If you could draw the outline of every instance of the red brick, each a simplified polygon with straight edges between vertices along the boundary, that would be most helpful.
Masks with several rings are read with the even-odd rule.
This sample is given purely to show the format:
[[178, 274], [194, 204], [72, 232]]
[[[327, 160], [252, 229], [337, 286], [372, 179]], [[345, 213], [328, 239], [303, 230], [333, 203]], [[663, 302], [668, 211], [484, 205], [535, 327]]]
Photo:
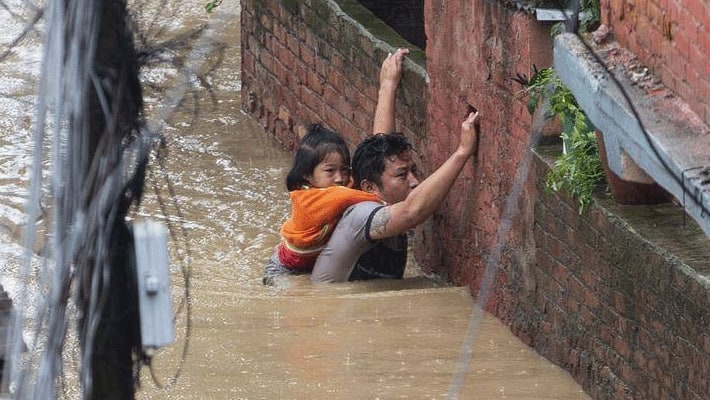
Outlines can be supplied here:
[[304, 103], [302, 101], [297, 108], [298, 118], [297, 124], [301, 125], [305, 125], [313, 123], [320, 122], [322, 118], [321, 117], [320, 111], [315, 111]]
[[337, 89], [332, 86], [327, 79], [323, 87], [324, 91], [323, 95], [325, 103], [335, 110], [345, 116], [349, 111], [350, 106], [344, 99], [342, 94]]
[[274, 69], [273, 65], [275, 62], [274, 58], [267, 50], [263, 49], [262, 48], [259, 52], [259, 57], [258, 61], [260, 65], [268, 71], [270, 72]]
[[[553, 275], [552, 275], [555, 280], [562, 283], [566, 283], [569, 278], [570, 274], [566, 266], [560, 263], [558, 258], [556, 257], [555, 253], [551, 247], [550, 255], [553, 259], [557, 261], [553, 271], [552, 270]], [[547, 242], [555, 243], [556, 244], [560, 244], [558, 240], [552, 239]]]
[[649, 2], [646, 6], [646, 14], [650, 24], [653, 26], [657, 27], [656, 29], [660, 30], [663, 22], [663, 16], [665, 13], [665, 11], [653, 2]]
[[594, 310], [599, 306], [599, 299], [594, 293], [594, 292], [587, 288], [586, 289], [585, 287], [583, 300], [585, 305], [591, 309]]
[[250, 72], [248, 73], [253, 73], [255, 70], [255, 61], [253, 56], [254, 55], [247, 51], [243, 51], [241, 55], [241, 64], [243, 71]]
[[329, 62], [328, 60], [321, 57], [317, 58], [316, 59], [315, 72], [319, 75], [323, 77], [324, 77], [328, 76], [329, 66]]
[[[269, 15], [263, 14], [262, 14], [259, 19], [259, 20], [261, 27], [270, 32], [273, 30], [273, 20]], [[247, 22], [253, 24], [253, 22], [247, 17], [245, 17]]]
[[274, 22], [273, 25], [273, 34], [276, 39], [280, 44], [285, 45], [287, 44], [287, 39], [288, 33], [284, 26], [279, 22]]
[[280, 87], [289, 87], [292, 82], [292, 75], [289, 69], [285, 67], [282, 63], [278, 61], [274, 61], [272, 67], [272, 72], [277, 78], [280, 84]]
[[292, 34], [290, 34], [286, 36], [286, 42], [285, 44], [288, 49], [294, 54], [298, 57], [300, 57], [299, 50], [300, 52], [300, 41], [297, 37]]
[[300, 92], [299, 96], [302, 103], [305, 105], [316, 114], [318, 118], [313, 118], [309, 123], [313, 123], [317, 122], [321, 119], [324, 114], [324, 110], [323, 108], [324, 104], [321, 95], [315, 92], [307, 87], [303, 86], [300, 88]]
[[334, 90], [341, 94], [341, 97], [345, 91], [345, 89], [348, 85], [345, 79], [343, 74], [336, 69], [331, 69], [327, 78], [328, 84], [334, 88]]
[[359, 108], [359, 112], [371, 118], [374, 113], [376, 103], [364, 96], [365, 95], [352, 85], [346, 85], [345, 90], [345, 95], [353, 105]]
[[325, 78], [318, 74], [312, 70], [307, 70], [306, 72], [307, 76], [305, 82], [308, 88], [318, 95], [322, 95], [324, 91], [323, 86], [325, 82]]
[[305, 44], [312, 48], [317, 52], [317, 50], [318, 44], [320, 40], [310, 29], [308, 29], [304, 31], [301, 31], [301, 34], [305, 37], [301, 39], [305, 42]]
[[[699, 117], [704, 120], [706, 124], [710, 125], [710, 115], [708, 115], [708, 108], [710, 104], [710, 75], [704, 75], [705, 72], [701, 72], [699, 79], [697, 83], [697, 91], [699, 99], [698, 109], [696, 111]], [[702, 67], [710, 70], [710, 66], [707, 65]]]
[[293, 70], [296, 61], [298, 57], [292, 50], [280, 43], [275, 46], [275, 52], [277, 53], [277, 57], [281, 64], [289, 71]]
[[315, 50], [313, 47], [302, 41], [299, 44], [299, 48], [298, 52], [300, 60], [307, 65], [311, 66], [313, 68], [315, 67], [316, 61], [315, 62], [316, 56]]
[[362, 112], [357, 112], [357, 111], [353, 113], [353, 123], [357, 128], [362, 138], [366, 137], [362, 134], [371, 133], [372, 127], [374, 123], [374, 119], [372, 118], [371, 114]]
[[279, 3], [277, 2], [272, 2], [268, 1], [270, 2], [263, 2], [266, 4], [271, 15], [277, 17], [281, 15], [281, 8]]
[[648, 330], [644, 328], [640, 328], [638, 331], [638, 342], [641, 347], [644, 351], [649, 352], [654, 348], [656, 343], [656, 339]]

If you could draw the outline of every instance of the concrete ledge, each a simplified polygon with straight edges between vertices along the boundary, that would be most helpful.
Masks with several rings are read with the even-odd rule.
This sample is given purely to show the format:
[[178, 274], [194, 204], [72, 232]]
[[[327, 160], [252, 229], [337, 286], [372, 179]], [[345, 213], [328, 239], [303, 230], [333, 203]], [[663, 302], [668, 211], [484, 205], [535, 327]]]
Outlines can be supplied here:
[[[623, 178], [628, 173], [625, 158], [629, 157], [654, 180], [682, 203], [687, 213], [695, 219], [706, 235], [710, 236], [710, 157], [710, 128], [705, 124], [676, 96], [656, 80], [626, 52], [613, 43], [593, 49], [602, 61], [610, 67], [608, 71], [577, 36], [570, 34], [561, 34], [554, 41], [554, 65], [558, 75], [569, 88], [594, 125], [603, 133], [610, 169]], [[633, 105], [633, 109], [609, 73], [613, 73]]]

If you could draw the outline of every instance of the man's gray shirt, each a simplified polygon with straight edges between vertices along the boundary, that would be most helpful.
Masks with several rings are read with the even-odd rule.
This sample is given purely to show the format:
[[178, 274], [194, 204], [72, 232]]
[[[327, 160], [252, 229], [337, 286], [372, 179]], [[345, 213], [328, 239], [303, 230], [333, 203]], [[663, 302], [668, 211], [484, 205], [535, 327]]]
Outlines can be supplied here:
[[335, 282], [345, 282], [349, 280], [360, 279], [383, 278], [397, 279], [402, 277], [406, 265], [407, 251], [407, 242], [406, 235], [401, 235], [381, 241], [373, 241], [369, 236], [370, 225], [374, 214], [384, 205], [374, 202], [361, 202], [348, 208], [338, 222], [330, 239], [319, 255], [312, 272], [311, 280], [318, 283]]

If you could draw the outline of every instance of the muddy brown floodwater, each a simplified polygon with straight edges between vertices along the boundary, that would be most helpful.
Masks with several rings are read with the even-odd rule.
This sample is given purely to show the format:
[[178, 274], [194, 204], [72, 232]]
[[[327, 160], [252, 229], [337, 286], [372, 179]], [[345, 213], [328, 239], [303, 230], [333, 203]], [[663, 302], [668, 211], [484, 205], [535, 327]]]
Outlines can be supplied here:
[[[160, 212], [158, 197], [150, 188], [138, 217], [151, 217], [184, 229], [171, 246], [174, 279], [172, 289], [178, 314], [175, 343], [157, 352], [151, 371], [144, 366], [138, 399], [429, 399], [444, 398], [493, 399], [590, 399], [568, 374], [527, 347], [494, 318], [486, 314], [472, 343], [473, 355], [462, 379], [454, 379], [464, 357], [462, 347], [475, 304], [465, 289], [437, 283], [419, 275], [413, 262], [404, 281], [380, 281], [314, 286], [304, 277], [296, 277], [290, 285], [276, 288], [261, 285], [261, 269], [279, 239], [279, 227], [290, 209], [284, 181], [291, 157], [257, 125], [240, 112], [239, 4], [226, 1], [212, 14], [204, 14], [201, 1], [180, 2], [181, 12], [167, 24], [177, 32], [208, 21], [213, 25], [204, 37], [227, 43], [224, 61], [212, 81], [216, 96], [214, 104], [203, 90], [199, 118], [191, 127], [188, 116], [174, 115], [163, 125], [168, 147], [165, 169], [157, 168], [148, 185], [159, 188], [168, 210], [167, 217]], [[6, 123], [0, 133], [0, 229], [2, 283], [13, 293], [18, 285], [19, 237], [23, 202], [26, 197], [29, 138]], [[27, 123], [31, 116], [21, 105], [32, 104], [27, 91], [36, 75], [18, 72], [23, 68], [3, 68], [0, 77], [5, 98], [0, 104], [6, 120]], [[168, 87], [176, 72], [158, 68], [145, 72], [145, 78]], [[192, 305], [189, 324], [180, 302], [186, 297], [186, 280], [179, 270], [190, 265], [189, 294]], [[165, 98], [147, 93], [147, 107], [152, 118], [159, 118]], [[36, 53], [30, 53], [25, 66], [38, 66]], [[24, 46], [36, 52], [38, 38]], [[168, 194], [165, 177], [171, 182], [175, 196]]]

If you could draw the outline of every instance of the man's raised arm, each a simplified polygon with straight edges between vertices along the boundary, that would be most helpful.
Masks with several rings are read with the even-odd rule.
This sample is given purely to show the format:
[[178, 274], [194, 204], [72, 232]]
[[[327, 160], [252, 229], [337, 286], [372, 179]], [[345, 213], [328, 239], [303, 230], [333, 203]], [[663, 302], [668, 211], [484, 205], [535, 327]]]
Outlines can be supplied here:
[[390, 205], [381, 209], [374, 215], [369, 232], [371, 239], [377, 240], [397, 235], [415, 227], [421, 223], [432, 214], [445, 197], [469, 158], [475, 154], [477, 150], [480, 128], [480, 116], [478, 112], [469, 114], [461, 126], [461, 136], [458, 148], [438, 169], [423, 181], [410, 193], [404, 201]]
[[382, 133], [390, 133], [395, 131], [395, 98], [397, 89], [402, 76], [402, 60], [403, 56], [409, 53], [409, 49], [399, 49], [393, 54], [389, 54], [387, 58], [383, 61], [379, 78], [380, 84], [377, 104], [374, 117], [373, 134]]

